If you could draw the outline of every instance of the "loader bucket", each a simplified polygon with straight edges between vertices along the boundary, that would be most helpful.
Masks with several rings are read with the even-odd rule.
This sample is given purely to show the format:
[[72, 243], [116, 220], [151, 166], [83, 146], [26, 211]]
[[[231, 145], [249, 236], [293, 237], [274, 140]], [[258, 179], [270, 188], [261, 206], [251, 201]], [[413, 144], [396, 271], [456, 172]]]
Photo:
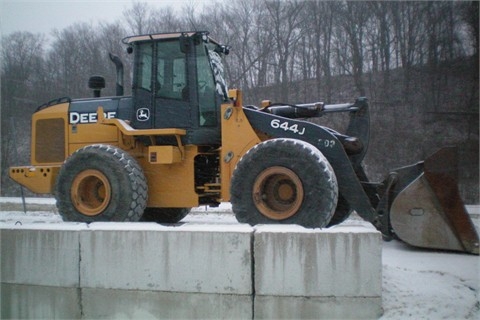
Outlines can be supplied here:
[[390, 223], [396, 236], [401, 240], [413, 246], [427, 248], [460, 251], [479, 255], [479, 238], [474, 226], [460, 196], [457, 184], [457, 156], [455, 148], [443, 148], [425, 160], [423, 164], [423, 170], [405, 187], [398, 194], [393, 201], [390, 211]]

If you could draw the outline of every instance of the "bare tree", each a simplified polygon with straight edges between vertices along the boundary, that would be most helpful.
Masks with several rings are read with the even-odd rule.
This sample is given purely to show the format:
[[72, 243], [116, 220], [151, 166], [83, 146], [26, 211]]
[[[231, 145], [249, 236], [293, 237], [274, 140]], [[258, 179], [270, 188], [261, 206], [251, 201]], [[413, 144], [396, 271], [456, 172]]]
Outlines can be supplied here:
[[143, 2], [134, 2], [131, 8], [124, 11], [123, 14], [128, 27], [128, 31], [132, 34], [138, 34], [155, 33], [155, 21], [151, 6], [147, 3]]
[[275, 67], [274, 72], [275, 82], [279, 87], [278, 97], [284, 102], [288, 102], [289, 98], [289, 64], [294, 62], [293, 55], [294, 49], [301, 37], [299, 30], [301, 23], [300, 14], [305, 3], [296, 1], [277, 1], [270, 1], [266, 3], [266, 8], [269, 14], [269, 18], [271, 30], [271, 35], [274, 42], [275, 56]]
[[479, 91], [478, 89], [479, 85], [479, 48], [480, 44], [479, 37], [479, 1], [472, 1], [469, 3], [462, 4], [460, 13], [463, 21], [466, 23], [468, 32], [472, 41], [470, 46], [473, 51], [473, 57], [472, 57], [474, 65], [472, 69], [473, 81], [474, 79], [471, 89], [470, 100], [469, 104], [472, 111], [478, 111]]
[[412, 73], [412, 69], [424, 43], [425, 29], [424, 31], [423, 21], [425, 18], [425, 9], [426, 3], [418, 2], [392, 2], [391, 7], [393, 29], [395, 33], [395, 49], [397, 62], [395, 66], [403, 68], [403, 100], [408, 102], [410, 95], [410, 89]]
[[349, 65], [350, 67], [348, 71], [352, 74], [358, 93], [363, 96], [366, 94], [363, 77], [364, 49], [365, 28], [369, 17], [368, 3], [364, 2], [346, 2], [339, 10], [340, 17], [339, 21], [347, 37], [350, 54], [346, 57], [349, 61], [344, 62], [344, 66]]
[[[16, 32], [2, 39], [1, 56], [2, 66], [2, 99], [16, 98], [21, 99], [25, 98], [32, 93], [35, 78], [41, 70], [43, 65], [44, 41], [44, 36], [27, 32]], [[2, 115], [6, 115], [4, 112], [8, 113], [9, 109], [2, 110]], [[1, 107], [5, 107], [4, 102]]]
[[[8, 179], [8, 166], [16, 163], [28, 164], [29, 156], [30, 115], [35, 109], [41, 96], [41, 88], [40, 83], [43, 67], [44, 37], [39, 34], [34, 34], [27, 32], [16, 32], [2, 38], [1, 55], [1, 148], [0, 154], [2, 194], [9, 190], [18, 190], [18, 186], [14, 186]], [[11, 139], [15, 135], [16, 145]]]
[[305, 12], [305, 19], [309, 25], [305, 31], [311, 35], [311, 42], [313, 57], [315, 64], [315, 79], [317, 95], [322, 97], [322, 83], [324, 83], [325, 101], [331, 103], [333, 90], [332, 83], [332, 41], [336, 7], [340, 4], [336, 2], [326, 2], [325, 1], [308, 1]]
[[[377, 73], [377, 71], [381, 71], [382, 75], [382, 80], [379, 87], [379, 95], [382, 100], [390, 99], [391, 77], [391, 69], [392, 39], [393, 35], [391, 25], [391, 21], [392, 19], [389, 8], [390, 4], [389, 2], [376, 1], [372, 2], [369, 2], [369, 8], [372, 10], [374, 18], [372, 22], [369, 34], [371, 43], [370, 44], [372, 52], [372, 72]], [[378, 66], [380, 66], [380, 70], [377, 70]]]
[[87, 83], [90, 76], [95, 74], [100, 75], [104, 74], [110, 64], [107, 63], [108, 57], [106, 53], [101, 51], [99, 43], [101, 43], [94, 29], [91, 25], [80, 23], [66, 28], [61, 31], [57, 30], [54, 31], [54, 40], [52, 44], [52, 49], [49, 54], [48, 59], [50, 78], [54, 80], [55, 88], [52, 92], [57, 96], [67, 93], [72, 97], [86, 97], [89, 93]]
[[152, 32], [175, 32], [184, 30], [184, 22], [175, 14], [174, 9], [170, 6], [154, 10], [152, 8], [151, 17], [151, 23], [153, 28]]

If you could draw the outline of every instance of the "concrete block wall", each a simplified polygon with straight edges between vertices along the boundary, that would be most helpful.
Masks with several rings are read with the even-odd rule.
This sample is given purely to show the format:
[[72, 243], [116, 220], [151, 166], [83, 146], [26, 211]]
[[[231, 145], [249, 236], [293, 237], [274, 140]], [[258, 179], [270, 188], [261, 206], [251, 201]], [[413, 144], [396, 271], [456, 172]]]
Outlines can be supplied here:
[[34, 224], [27, 226], [18, 226], [0, 229], [1, 253], [1, 292], [0, 319], [14, 318], [32, 319], [39, 318], [50, 319], [81, 318], [81, 312], [79, 286], [80, 252], [79, 248], [81, 231], [87, 229], [86, 224], [64, 223], [60, 228], [53, 224]]
[[296, 226], [259, 226], [254, 228], [243, 224], [204, 225], [187, 223], [175, 226], [164, 226], [152, 223], [93, 223], [89, 225], [72, 223], [14, 226], [0, 226], [1, 248], [1, 318], [157, 318], [339, 318], [358, 317], [375, 318], [381, 316], [381, 236], [370, 224], [359, 221], [357, 225], [340, 226], [322, 230], [309, 230]]
[[260, 318], [318, 318], [320, 314], [322, 318], [367, 318], [378, 317], [382, 314], [381, 283], [382, 268], [381, 261], [381, 238], [372, 225], [361, 221], [353, 221], [346, 225], [339, 225], [322, 231], [307, 229], [297, 226], [259, 226], [255, 232], [254, 255], [255, 290], [256, 294], [255, 315]]
[[206, 293], [248, 295], [252, 294], [251, 275], [251, 227], [244, 225], [205, 225], [169, 227], [150, 223], [136, 223], [135, 229], [131, 229], [132, 224], [118, 223], [94, 223], [89, 227], [90, 232], [82, 232], [81, 251], [80, 287], [92, 288], [178, 292], [191, 293]]

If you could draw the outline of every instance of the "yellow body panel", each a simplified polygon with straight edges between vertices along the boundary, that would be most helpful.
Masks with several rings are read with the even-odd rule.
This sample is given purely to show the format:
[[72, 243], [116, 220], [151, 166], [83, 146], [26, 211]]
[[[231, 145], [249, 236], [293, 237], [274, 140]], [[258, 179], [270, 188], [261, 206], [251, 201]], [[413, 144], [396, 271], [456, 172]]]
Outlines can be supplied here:
[[15, 181], [35, 193], [52, 193], [58, 171], [60, 170], [60, 166], [24, 166], [20, 167], [11, 167], [9, 171], [9, 176]]
[[179, 148], [175, 146], [148, 146], [148, 159], [149, 163], [154, 164], [170, 164], [177, 163], [182, 161], [182, 156], [181, 152]]
[[230, 184], [232, 175], [236, 165], [243, 155], [251, 148], [262, 141], [257, 134], [256, 134], [243, 111], [242, 105], [241, 92], [237, 90], [230, 90], [229, 94], [234, 98], [236, 104], [223, 104], [221, 108], [222, 144], [220, 162], [221, 181], [222, 185], [221, 192], [221, 200], [226, 202], [230, 201]]
[[148, 200], [147, 207], [195, 207], [199, 205], [199, 195], [195, 192], [194, 171], [194, 159], [198, 152], [198, 146], [187, 145], [185, 148], [185, 156], [183, 161], [171, 164], [151, 164], [146, 157], [138, 158], [137, 160], [144, 171], [148, 185]]
[[68, 140], [70, 144], [83, 143], [89, 144], [104, 143], [116, 143], [118, 140], [118, 132], [117, 128], [96, 123], [92, 123], [88, 124], [74, 125], [69, 125], [68, 136]]
[[108, 144], [114, 146], [118, 146], [120, 137], [117, 128], [96, 123], [89, 123], [91, 124], [71, 125], [68, 126], [68, 156], [75, 152], [77, 150], [88, 145], [97, 144]]

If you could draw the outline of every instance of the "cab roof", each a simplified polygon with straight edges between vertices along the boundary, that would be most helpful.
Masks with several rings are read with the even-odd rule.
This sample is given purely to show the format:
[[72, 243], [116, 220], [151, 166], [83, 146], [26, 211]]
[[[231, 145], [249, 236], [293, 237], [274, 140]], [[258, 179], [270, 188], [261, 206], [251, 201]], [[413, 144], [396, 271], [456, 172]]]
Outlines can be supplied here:
[[125, 44], [129, 44], [137, 42], [141, 42], [148, 41], [157, 40], [178, 39], [183, 35], [187, 37], [190, 37], [196, 34], [203, 35], [207, 37], [209, 42], [213, 42], [214, 44], [218, 44], [217, 42], [208, 36], [210, 32], [206, 31], [188, 31], [184, 32], [164, 33], [159, 33], [139, 35], [130, 36], [121, 40]]

